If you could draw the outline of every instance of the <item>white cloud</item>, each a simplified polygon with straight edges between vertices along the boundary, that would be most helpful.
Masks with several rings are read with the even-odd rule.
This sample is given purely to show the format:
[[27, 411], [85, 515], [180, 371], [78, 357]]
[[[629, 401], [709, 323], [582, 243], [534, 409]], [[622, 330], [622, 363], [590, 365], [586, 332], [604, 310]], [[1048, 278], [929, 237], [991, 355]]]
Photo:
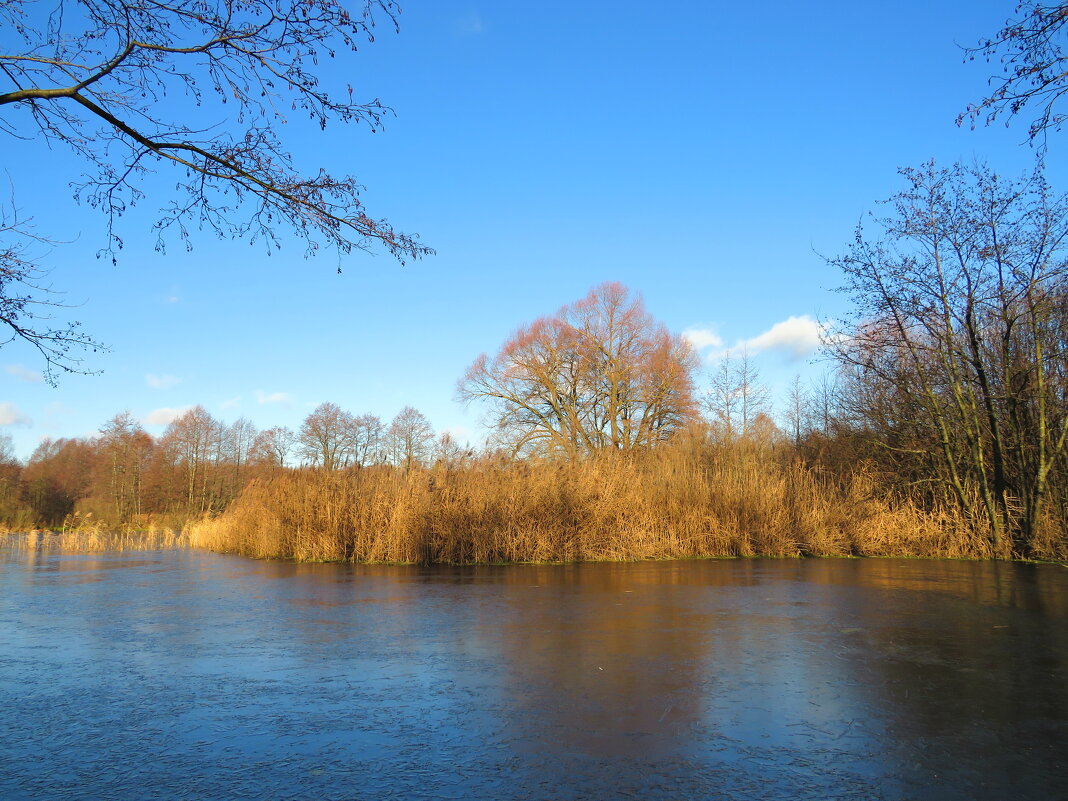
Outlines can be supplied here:
[[470, 429], [461, 425], [457, 425], [444, 428], [441, 434], [448, 434], [455, 443], [462, 444], [469, 443], [472, 437], [472, 433]]
[[147, 425], [166, 425], [172, 422], [193, 407], [186, 406], [177, 408], [164, 407], [153, 410], [141, 418], [141, 422]]
[[220, 405], [220, 409], [225, 409], [238, 408], [241, 404], [241, 400], [240, 395], [223, 401]]
[[144, 376], [149, 387], [157, 389], [166, 389], [174, 386], [181, 382], [181, 379], [172, 375], [157, 375], [149, 373]]
[[487, 29], [485, 24], [478, 12], [472, 9], [466, 13], [453, 21], [453, 30], [455, 35], [460, 36], [470, 36], [484, 33]]
[[0, 402], [0, 425], [25, 426], [29, 426], [32, 422], [30, 418], [26, 415], [11, 402]]
[[694, 349], [699, 351], [709, 347], [720, 348], [723, 344], [723, 340], [712, 328], [690, 328], [682, 332], [682, 337], [687, 340]]
[[60, 432], [65, 430], [71, 417], [75, 411], [60, 401], [55, 401], [48, 404], [45, 409], [43, 422], [41, 424], [47, 431], [54, 432]]
[[9, 374], [22, 381], [33, 383], [38, 383], [43, 381], [43, 375], [39, 372], [31, 370], [19, 364], [5, 366], [5, 371]]
[[814, 353], [820, 345], [821, 335], [824, 331], [824, 326], [807, 315], [790, 316], [787, 320], [775, 323], [770, 329], [755, 337], [740, 343], [740, 347], [746, 348], [753, 353], [768, 350], [774, 350], [782, 352], [794, 359], [802, 359]]
[[289, 405], [293, 403], [293, 398], [289, 394], [282, 392], [267, 393], [261, 390], [256, 390], [255, 395], [257, 404], [278, 404]]

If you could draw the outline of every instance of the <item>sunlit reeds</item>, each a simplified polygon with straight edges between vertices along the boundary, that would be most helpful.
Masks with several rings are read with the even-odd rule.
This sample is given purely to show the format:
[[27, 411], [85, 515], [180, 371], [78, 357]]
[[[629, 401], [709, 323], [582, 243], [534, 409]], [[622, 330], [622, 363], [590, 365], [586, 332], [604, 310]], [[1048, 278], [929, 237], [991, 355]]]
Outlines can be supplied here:
[[57, 551], [67, 553], [93, 553], [111, 551], [123, 551], [166, 550], [189, 547], [189, 535], [179, 530], [149, 525], [143, 528], [112, 528], [100, 521], [70, 515], [61, 530], [34, 530], [19, 532], [9, 532], [1, 535], [6, 545], [16, 550]]
[[741, 443], [729, 447], [667, 448], [628, 457], [613, 455], [578, 462], [477, 462], [460, 469], [402, 470], [378, 468], [342, 472], [296, 471], [253, 483], [222, 516], [190, 527], [191, 545], [256, 557], [381, 562], [490, 562], [657, 559], [726, 556], [840, 556], [991, 557], [982, 524], [959, 519], [946, 509], [924, 510], [904, 498], [881, 496], [877, 483], [861, 469], [844, 480], [807, 466], [784, 451]]

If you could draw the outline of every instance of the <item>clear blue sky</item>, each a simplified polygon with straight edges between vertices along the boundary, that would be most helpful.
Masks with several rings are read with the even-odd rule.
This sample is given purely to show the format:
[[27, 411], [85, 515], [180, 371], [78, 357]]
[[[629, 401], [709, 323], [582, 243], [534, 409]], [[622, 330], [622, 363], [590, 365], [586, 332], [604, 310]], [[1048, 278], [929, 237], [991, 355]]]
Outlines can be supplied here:
[[[115, 413], [128, 409], [158, 435], [169, 412], [199, 403], [227, 423], [242, 414], [261, 427], [298, 424], [313, 406], [325, 400], [388, 420], [409, 403], [423, 411], [436, 427], [480, 439], [480, 413], [454, 402], [455, 382], [479, 352], [495, 350], [518, 325], [576, 299], [597, 283], [615, 279], [643, 293], [649, 310], [675, 331], [700, 330], [699, 342], [749, 343], [768, 382], [779, 388], [795, 373], [813, 371], [806, 352], [814, 321], [843, 313], [837, 275], [818, 256], [842, 251], [863, 213], [902, 186], [895, 170], [925, 161], [985, 160], [1002, 172], [1021, 173], [1033, 163], [1023, 124], [972, 131], [955, 126], [956, 113], [983, 94], [992, 66], [965, 62], [960, 48], [996, 31], [1013, 10], [1014, 1], [726, 4], [714, 2], [465, 2], [406, 0], [399, 35], [382, 29], [375, 43], [325, 66], [325, 80], [365, 98], [379, 97], [397, 112], [380, 135], [355, 126], [331, 126], [323, 133], [294, 124], [281, 130], [303, 167], [358, 175], [370, 210], [435, 247], [439, 255], [401, 267], [386, 254], [347, 256], [340, 276], [331, 255], [306, 261], [296, 241], [269, 257], [262, 247], [197, 234], [191, 254], [175, 241], [166, 256], [153, 250], [151, 197], [120, 224], [126, 243], [116, 267], [93, 256], [104, 241], [100, 215], [73, 202], [68, 185], [83, 169], [66, 151], [6, 139], [3, 160], [18, 205], [43, 234], [66, 241], [44, 254], [86, 329], [113, 349], [87, 358], [102, 375], [63, 377], [57, 390], [35, 379], [43, 367], [30, 349], [11, 344], [0, 349], [0, 423], [26, 457], [43, 436], [88, 436]], [[1068, 144], [1053, 139], [1048, 170], [1055, 187], [1068, 189], [1059, 155]]]

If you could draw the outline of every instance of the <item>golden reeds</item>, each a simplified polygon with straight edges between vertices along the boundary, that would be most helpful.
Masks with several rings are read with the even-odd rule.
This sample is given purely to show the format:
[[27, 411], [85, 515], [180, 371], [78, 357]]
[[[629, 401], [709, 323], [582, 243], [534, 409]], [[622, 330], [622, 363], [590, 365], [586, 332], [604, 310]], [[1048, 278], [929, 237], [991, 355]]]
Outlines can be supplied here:
[[33, 530], [22, 532], [9, 532], [4, 535], [6, 544], [16, 550], [57, 551], [68, 553], [92, 553], [110, 551], [121, 551], [166, 550], [189, 547], [189, 539], [187, 534], [176, 529], [151, 526], [136, 529], [130, 528], [115, 529], [100, 521], [95, 521], [90, 517], [71, 515], [64, 522], [63, 528], [57, 531], [47, 530]]
[[503, 463], [486, 460], [458, 469], [402, 470], [380, 467], [346, 472], [296, 471], [253, 483], [222, 516], [193, 525], [189, 530], [191, 546], [258, 557], [379, 562], [491, 562], [658, 559], [724, 556], [841, 556], [990, 557], [988, 538], [980, 522], [963, 520], [946, 509], [924, 510], [904, 498], [887, 498], [862, 470], [842, 481], [806, 465], [786, 452], [742, 444], [718, 448], [666, 448], [633, 456], [612, 455], [571, 463], [530, 461]]

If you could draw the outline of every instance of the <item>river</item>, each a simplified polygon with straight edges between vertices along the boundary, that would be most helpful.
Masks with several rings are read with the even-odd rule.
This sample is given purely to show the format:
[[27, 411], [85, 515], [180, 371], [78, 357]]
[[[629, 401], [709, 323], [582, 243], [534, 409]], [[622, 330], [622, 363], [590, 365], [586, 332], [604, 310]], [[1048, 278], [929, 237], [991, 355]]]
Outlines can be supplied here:
[[80, 554], [0, 549], [0, 799], [495, 799], [1068, 799], [1068, 568], [1058, 565], [906, 560], [744, 560], [429, 568], [269, 562], [184, 550]]

